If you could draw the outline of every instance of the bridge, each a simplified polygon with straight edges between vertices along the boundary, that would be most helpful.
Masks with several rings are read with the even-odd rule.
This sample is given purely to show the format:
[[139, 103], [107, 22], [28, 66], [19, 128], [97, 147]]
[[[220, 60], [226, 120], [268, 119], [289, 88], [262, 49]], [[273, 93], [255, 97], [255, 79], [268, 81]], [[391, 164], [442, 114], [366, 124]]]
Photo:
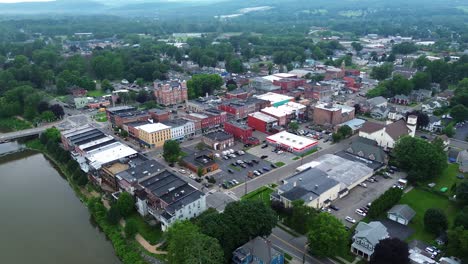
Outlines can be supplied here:
[[0, 134], [0, 143], [3, 142], [10, 141], [30, 136], [38, 135], [45, 131], [47, 129], [55, 126], [59, 123], [53, 123], [55, 124], [50, 124], [43, 126], [35, 128], [27, 129], [13, 132]]

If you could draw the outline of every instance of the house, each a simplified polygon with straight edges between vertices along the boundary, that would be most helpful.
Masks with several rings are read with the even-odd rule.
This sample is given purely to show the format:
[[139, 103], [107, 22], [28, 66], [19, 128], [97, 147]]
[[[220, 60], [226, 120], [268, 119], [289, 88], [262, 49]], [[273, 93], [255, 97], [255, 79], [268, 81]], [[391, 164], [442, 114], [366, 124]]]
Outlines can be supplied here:
[[387, 213], [387, 218], [391, 220], [404, 225], [408, 225], [411, 220], [413, 219], [416, 214], [416, 213], [412, 208], [405, 204], [400, 204], [393, 206]]
[[401, 95], [396, 95], [392, 98], [390, 99], [391, 103], [403, 105], [407, 105], [411, 103], [410, 98], [408, 96], [399, 94]]
[[73, 87], [70, 90], [74, 98], [75, 97], [85, 97], [87, 94], [87, 90], [83, 88], [79, 87], [75, 87], [77, 86]]
[[392, 77], [397, 76], [395, 75], [400, 75], [407, 79], [410, 79], [416, 74], [417, 70], [417, 69], [410, 68], [403, 66], [398, 65], [396, 66], [395, 66], [393, 71], [392, 73]]
[[421, 102], [429, 98], [431, 98], [432, 94], [432, 90], [420, 89], [418, 90], [413, 90], [410, 95], [411, 102], [412, 101], [417, 102]]
[[395, 121], [402, 119], [406, 117], [406, 113], [408, 110], [403, 108], [403, 109], [391, 106], [390, 108], [389, 106], [389, 110], [387, 118], [390, 120]]
[[369, 223], [361, 222], [356, 226], [355, 233], [352, 239], [351, 252], [356, 255], [362, 257], [368, 261], [374, 252], [375, 247], [379, 242], [381, 240], [389, 237], [387, 229], [382, 223], [377, 221], [374, 221]]
[[378, 107], [386, 107], [387, 105], [387, 99], [381, 96], [379, 96], [377, 97], [371, 98], [367, 100], [365, 104], [369, 106], [369, 108]]
[[237, 249], [233, 252], [232, 263], [235, 264], [249, 264], [253, 263], [260, 264], [284, 264], [284, 254], [274, 247], [272, 246], [270, 241], [260, 237], [256, 237]]
[[202, 138], [202, 142], [207, 145], [214, 150], [224, 150], [224, 149], [232, 147], [234, 144], [234, 139], [233, 135], [223, 131], [216, 131], [206, 134], [204, 134]]
[[457, 158], [457, 162], [459, 165], [459, 170], [464, 173], [468, 172], [468, 150], [464, 150], [460, 152], [459, 151]]
[[448, 103], [449, 102], [438, 99], [434, 100], [432, 100], [428, 102], [421, 105], [421, 108], [424, 113], [433, 113], [434, 111], [435, 110], [444, 106], [448, 105]]
[[383, 150], [383, 149], [379, 147], [377, 142], [373, 140], [361, 137], [359, 137], [352, 141], [346, 151], [347, 152], [353, 155], [358, 156], [365, 159], [378, 162], [383, 164], [387, 162], [387, 154]]
[[318, 209], [324, 207], [329, 206], [331, 202], [339, 197], [340, 187], [340, 182], [328, 177], [327, 173], [321, 170], [314, 168], [307, 168], [290, 177], [283, 180], [284, 184], [277, 188], [277, 192], [271, 195], [272, 200], [280, 201], [286, 208], [290, 208], [295, 200], [303, 200], [305, 205]]
[[388, 108], [384, 106], [376, 106], [370, 110], [370, 114], [372, 118], [379, 120], [383, 120], [387, 119], [388, 116], [390, 111], [389, 108]]
[[408, 121], [401, 119], [395, 122], [388, 124], [383, 124], [367, 121], [360, 130], [359, 135], [361, 137], [367, 138], [376, 141], [378, 145], [384, 148], [393, 148], [398, 139], [406, 135], [411, 135], [409, 136], [414, 137], [416, 129], [417, 117], [413, 115], [408, 116]]
[[423, 129], [432, 132], [437, 132], [442, 130], [443, 128], [441, 121], [441, 120], [439, 117], [432, 115], [429, 116], [429, 121], [427, 125], [428, 126], [423, 127]]
[[74, 104], [76, 109], [82, 109], [82, 108], [86, 107], [89, 102], [89, 101], [88, 97], [76, 97], [72, 100], [74, 100]]
[[454, 90], [450, 90], [448, 89], [442, 92], [437, 95], [436, 99], [446, 101], [450, 101], [450, 100], [454, 95]]
[[367, 122], [363, 119], [355, 118], [353, 119], [348, 121], [344, 123], [338, 125], [338, 128], [342, 126], [348, 126], [352, 129], [352, 133], [354, 134], [358, 132], [362, 127], [365, 122]]
[[219, 169], [218, 165], [215, 161], [212, 153], [208, 150], [199, 151], [195, 151], [188, 149], [183, 150], [187, 155], [181, 159], [181, 164], [192, 171], [197, 173], [200, 168], [202, 175], [207, 173], [215, 171]]

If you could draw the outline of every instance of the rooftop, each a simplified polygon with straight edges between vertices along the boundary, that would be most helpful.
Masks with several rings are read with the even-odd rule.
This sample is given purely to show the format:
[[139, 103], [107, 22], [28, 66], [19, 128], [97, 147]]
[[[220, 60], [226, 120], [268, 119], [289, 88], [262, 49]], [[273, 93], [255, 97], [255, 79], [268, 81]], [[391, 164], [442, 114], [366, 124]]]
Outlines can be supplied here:
[[290, 133], [286, 131], [283, 131], [276, 134], [269, 136], [266, 138], [268, 142], [272, 143], [276, 143], [286, 145], [296, 150], [301, 150], [305, 148], [313, 146], [318, 144], [319, 143], [315, 140], [310, 138], [300, 136]]
[[260, 112], [256, 112], [248, 115], [251, 116], [255, 118], [263, 121], [269, 123], [273, 122], [277, 122], [277, 119], [275, 118]]
[[116, 142], [109, 145], [104, 146], [104, 147], [93, 150], [87, 153], [86, 157], [89, 162], [90, 166], [94, 167], [95, 169], [99, 169], [102, 165], [124, 158], [137, 154], [137, 151], [119, 142]]
[[177, 118], [179, 119], [174, 119], [161, 122], [163, 124], [170, 127], [177, 127], [182, 126], [186, 124], [192, 121], [190, 121], [183, 119]]
[[230, 134], [223, 131], [214, 131], [216, 132], [212, 132], [207, 134], [202, 135], [205, 137], [215, 141], [223, 141], [228, 140], [233, 138], [234, 137]]
[[117, 174], [117, 178], [120, 180], [124, 179], [125, 180], [130, 183], [138, 181], [155, 175], [165, 170], [165, 167], [161, 164], [155, 160], [148, 160], [141, 163], [137, 165], [139, 166], [133, 165], [131, 165], [130, 168]]
[[110, 113], [115, 113], [128, 111], [132, 111], [136, 110], [136, 108], [132, 106], [119, 106], [115, 107], [107, 108], [107, 110], [106, 111]]
[[252, 255], [256, 256], [261, 263], [268, 263], [270, 256], [273, 257], [277, 255], [282, 254], [270, 245], [268, 241], [260, 237], [256, 237], [237, 249], [233, 253], [233, 259], [234, 263], [244, 263], [243, 261], [247, 256]]
[[151, 124], [147, 124], [137, 127], [137, 129], [144, 131], [147, 133], [152, 133], [167, 129], [171, 128], [170, 127], [165, 125], [161, 123], [149, 123]]
[[337, 111], [341, 110], [343, 114], [344, 113], [347, 113], [351, 112], [355, 110], [354, 107], [346, 106], [346, 105], [327, 103], [319, 103], [314, 107], [317, 108], [322, 109], [330, 111]]
[[292, 100], [295, 98], [286, 95], [270, 92], [263, 94], [254, 96], [256, 97], [256, 98], [268, 101], [274, 104], [280, 102], [288, 100]]
[[230, 120], [232, 121], [225, 122], [228, 123], [234, 126], [245, 130], [248, 130], [253, 129], [251, 128], [245, 124], [240, 123], [236, 121]]
[[409, 221], [416, 215], [416, 213], [412, 208], [405, 204], [398, 204], [394, 206], [387, 212], [389, 213], [398, 215], [404, 218]]

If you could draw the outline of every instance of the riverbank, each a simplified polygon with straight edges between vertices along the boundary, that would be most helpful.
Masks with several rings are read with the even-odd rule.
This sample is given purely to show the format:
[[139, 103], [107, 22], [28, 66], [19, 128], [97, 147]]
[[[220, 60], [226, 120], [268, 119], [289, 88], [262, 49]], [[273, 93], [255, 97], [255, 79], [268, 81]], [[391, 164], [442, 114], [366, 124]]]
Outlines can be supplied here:
[[[125, 264], [142, 264], [147, 263], [147, 257], [155, 257], [154, 254], [145, 250], [143, 245], [138, 244], [136, 240], [126, 238], [123, 234], [123, 229], [118, 225], [113, 225], [108, 222], [107, 217], [107, 210], [102, 201], [100, 194], [96, 192], [90, 184], [79, 186], [79, 180], [73, 172], [80, 169], [78, 168], [70, 169], [72, 161], [66, 163], [57, 159], [47, 148], [51, 148], [50, 141], [46, 144], [44, 144], [38, 139], [26, 141], [25, 145], [27, 149], [33, 150], [42, 153], [55, 167], [60, 174], [65, 178], [76, 194], [83, 203], [89, 210], [93, 218], [101, 230], [111, 242], [114, 248], [116, 256]], [[58, 145], [57, 141], [53, 142]]]

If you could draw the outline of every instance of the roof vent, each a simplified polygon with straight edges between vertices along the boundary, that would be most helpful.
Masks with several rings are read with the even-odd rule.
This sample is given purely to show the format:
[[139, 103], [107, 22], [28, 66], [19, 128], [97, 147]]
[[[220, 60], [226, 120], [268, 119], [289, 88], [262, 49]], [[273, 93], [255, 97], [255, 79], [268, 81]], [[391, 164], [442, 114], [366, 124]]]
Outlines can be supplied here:
[[319, 185], [315, 185], [315, 189], [318, 189]]
[[149, 171], [144, 171], [143, 174], [147, 174], [148, 172]]

